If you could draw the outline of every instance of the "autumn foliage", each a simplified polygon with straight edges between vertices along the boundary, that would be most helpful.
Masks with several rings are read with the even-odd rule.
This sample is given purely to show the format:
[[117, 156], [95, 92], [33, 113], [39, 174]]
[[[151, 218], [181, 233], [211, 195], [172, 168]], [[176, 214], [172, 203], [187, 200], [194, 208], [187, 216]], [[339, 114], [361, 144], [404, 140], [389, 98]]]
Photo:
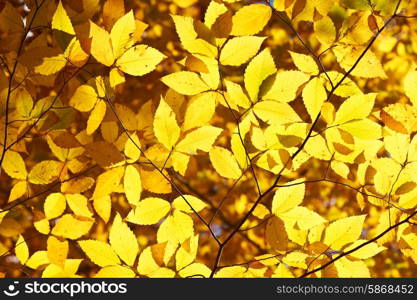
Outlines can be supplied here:
[[0, 275], [12, 277], [417, 277], [417, 63], [417, 2], [404, 0], [277, 0], [273, 1], [227, 0], [2, 0], [0, 4]]

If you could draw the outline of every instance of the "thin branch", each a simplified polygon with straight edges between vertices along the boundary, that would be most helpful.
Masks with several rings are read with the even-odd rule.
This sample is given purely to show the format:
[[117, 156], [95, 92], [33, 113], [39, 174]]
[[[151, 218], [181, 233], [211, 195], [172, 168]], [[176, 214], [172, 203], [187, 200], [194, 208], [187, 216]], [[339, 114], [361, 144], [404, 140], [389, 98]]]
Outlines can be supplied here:
[[219, 266], [218, 269], [229, 267], [238, 266], [244, 266], [249, 265], [253, 263], [261, 262], [267, 260], [273, 259], [276, 258], [281, 262], [279, 259], [280, 256], [282, 256], [282, 254], [275, 254], [277, 255], [273, 255], [266, 257], [255, 260], [253, 260], [245, 262], [233, 264]]
[[242, 177], [243, 177], [244, 173], [243, 171], [242, 174], [236, 179], [232, 185], [225, 194], [220, 201], [219, 205], [218, 205], [208, 223], [211, 225], [218, 213], [228, 197], [231, 193]]
[[79, 173], [78, 173], [71, 177], [64, 180], [59, 180], [54, 182], [50, 184], [49, 188], [35, 194], [26, 198], [20, 200], [16, 200], [12, 202], [11, 202], [3, 208], [0, 212], [1, 213], [8, 211], [19, 205], [23, 204], [30, 200], [43, 195], [47, 193], [52, 191], [53, 188], [63, 183], [68, 182], [77, 178], [84, 175], [92, 170], [97, 167], [97, 165], [93, 165], [85, 170]]
[[111, 100], [106, 95], [105, 100], [108, 104], [111, 110], [117, 121], [128, 138], [133, 144], [141, 153], [144, 157], [152, 166], [156, 170], [160, 173], [163, 177], [175, 190], [186, 203], [198, 218], [208, 229], [211, 235], [218, 244], [220, 244], [220, 241], [207, 222], [194, 208], [189, 201], [188, 201], [179, 188], [163, 171], [163, 169], [159, 168], [153, 161], [148, 158], [143, 150], [135, 141], [131, 136], [131, 135], [118, 115], [114, 106]]
[[283, 184], [281, 185], [277, 184], [276, 187], [287, 187], [294, 186], [302, 184], [314, 183], [323, 182], [327, 182], [346, 187], [351, 189], [367, 197], [375, 198], [380, 200], [386, 202], [389, 207], [392, 207], [404, 213], [408, 213], [408, 210], [400, 207], [392, 203], [391, 203], [384, 197], [379, 196], [371, 194], [364, 192], [359, 188], [356, 188], [348, 184], [325, 178], [320, 178], [322, 179], [318, 179], [308, 180], [303, 181], [287, 184]]
[[261, 226], [271, 218], [274, 216], [272, 215], [269, 216], [261, 221], [257, 224], [253, 226], [248, 228], [240, 229], [240, 232], [244, 232], [247, 231], [252, 230]]
[[348, 251], [342, 253], [336, 257], [332, 259], [326, 263], [310, 271], [306, 271], [302, 276], [299, 277], [303, 278], [322, 270], [329, 266], [340, 259], [355, 252], [368, 245], [376, 241], [387, 234], [387, 233], [403, 224], [408, 223], [410, 219], [417, 215], [417, 211], [415, 211], [405, 219], [393, 225], [392, 225], [379, 234], [373, 238], [367, 241]]
[[409, 19], [413, 18], [417, 18], [417, 15], [408, 15], [410, 16], [404, 15], [396, 15], [396, 17], [401, 18], [411, 18]]
[[290, 22], [283, 17], [280, 12], [276, 10], [273, 4], [270, 0], [267, 1], [267, 3], [273, 11], [274, 15], [278, 17], [293, 33], [303, 46], [310, 54], [317, 63], [321, 71], [324, 73], [328, 80], [332, 88], [334, 88], [334, 84], [327, 72], [320, 58], [310, 46], [301, 36]]
[[[188, 182], [182, 179], [177, 173], [173, 172], [172, 174], [174, 178], [187, 188], [190, 192], [198, 197], [208, 204], [211, 210], [216, 210], [216, 206], [211, 200], [191, 186]], [[221, 221], [229, 228], [233, 228], [233, 224], [228, 220], [221, 210], [218, 210], [217, 214]], [[245, 234], [241, 233], [240, 231], [240, 235], [246, 240], [254, 246], [256, 247], [259, 252], [264, 252], [264, 249], [260, 246], [254, 241]]]
[[8, 126], [10, 114], [9, 109], [10, 111], [10, 105], [11, 95], [13, 90], [12, 86], [14, 81], [14, 77], [16, 73], [18, 64], [19, 62], [19, 58], [23, 49], [24, 43], [34, 21], [36, 16], [41, 8], [45, 1], [43, 0], [40, 4], [36, 9], [33, 16], [30, 21], [28, 25], [25, 29], [24, 33], [21, 39], [17, 50], [16, 55], [15, 61], [13, 67], [9, 72], [9, 77], [5, 108], [5, 124], [3, 142], [3, 149], [2, 153], [0, 157], [0, 176], [1, 174], [3, 161], [7, 150], [8, 150], [7, 146], [8, 138]]
[[[220, 245], [215, 259], [212, 271], [209, 277], [213, 277], [217, 269], [221, 259], [224, 248], [240, 229], [241, 227], [252, 214], [258, 205], [269, 193], [273, 191], [275, 187], [278, 183], [281, 177], [283, 172], [287, 167], [290, 161], [292, 161], [303, 149], [310, 138], [321, 116], [321, 113], [319, 113], [313, 123], [304, 140], [298, 149], [293, 153], [291, 157], [284, 165], [278, 174], [273, 184], [265, 191], [260, 195], [249, 210], [244, 216], [235, 228]], [[327, 97], [326, 101], [329, 101], [335, 91], [353, 71], [362, 59], [371, 48], [374, 43], [378, 37], [382, 32], [392, 21], [395, 17], [399, 6], [400, 6], [401, 0], [399, 0], [394, 13], [386, 22], [376, 33], [352, 66], [344, 75], [338, 83], [332, 88]]]

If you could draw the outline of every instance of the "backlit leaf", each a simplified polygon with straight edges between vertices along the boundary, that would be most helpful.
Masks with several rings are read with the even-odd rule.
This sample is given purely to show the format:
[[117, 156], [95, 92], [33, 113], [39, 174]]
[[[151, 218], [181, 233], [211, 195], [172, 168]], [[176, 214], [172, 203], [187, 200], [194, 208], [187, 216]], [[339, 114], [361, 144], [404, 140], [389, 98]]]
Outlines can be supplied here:
[[91, 261], [102, 267], [121, 264], [119, 259], [109, 244], [100, 241], [94, 240], [83, 240], [77, 242], [81, 248], [91, 260]]

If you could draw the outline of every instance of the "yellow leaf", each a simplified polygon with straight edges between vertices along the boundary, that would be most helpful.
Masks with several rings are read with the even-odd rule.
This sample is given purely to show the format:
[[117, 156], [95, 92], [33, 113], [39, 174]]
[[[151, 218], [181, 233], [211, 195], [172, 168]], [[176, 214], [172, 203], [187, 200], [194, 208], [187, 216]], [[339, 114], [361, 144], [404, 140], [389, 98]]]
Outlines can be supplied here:
[[161, 81], [168, 86], [173, 89], [177, 92], [184, 95], [195, 95], [201, 93], [210, 89], [210, 88], [201, 78], [197, 73], [186, 71], [182, 71], [174, 73], [162, 77]]
[[184, 176], [186, 171], [187, 171], [188, 165], [190, 160], [190, 156], [182, 153], [180, 152], [175, 152], [171, 154], [172, 164], [175, 171], [179, 172], [180, 174]]
[[316, 37], [319, 41], [321, 43], [324, 45], [332, 45], [336, 38], [336, 29], [333, 22], [331, 18], [327, 16], [326, 16], [315, 22], [314, 23], [314, 31], [316, 35]]
[[167, 217], [164, 221], [160, 226], [157, 233], [157, 237], [158, 243], [162, 243], [167, 241], [175, 244], [182, 243], [186, 240], [194, 235], [194, 226], [192, 218], [186, 214], [176, 209], [172, 215]]
[[337, 161], [333, 160], [332, 162], [331, 160], [331, 168], [335, 173], [344, 178], [347, 179], [350, 171], [349, 167], [344, 163]]
[[326, 141], [321, 135], [315, 135], [309, 139], [305, 145], [304, 150], [310, 155], [316, 158], [323, 160], [330, 160], [330, 159], [332, 155], [329, 150], [327, 146]]
[[305, 183], [301, 184], [302, 180], [303, 179], [299, 180], [291, 181], [284, 184], [288, 187], [280, 187], [275, 193], [272, 202], [272, 213], [278, 216], [283, 213], [301, 204], [304, 198], [305, 192]]
[[149, 275], [160, 268], [160, 267], [156, 262], [152, 254], [151, 247], [146, 247], [142, 252], [139, 257], [137, 269], [138, 273], [142, 275]]
[[130, 108], [125, 105], [124, 105], [117, 103], [113, 106], [115, 106], [115, 110], [121, 121], [121, 122], [127, 130], [136, 130], [138, 125], [138, 120], [135, 114]]
[[253, 108], [254, 113], [261, 119], [269, 124], [276, 125], [280, 125], [302, 121], [297, 114], [290, 105], [272, 100], [264, 100], [264, 101], [257, 102]]
[[123, 183], [126, 196], [127, 199], [129, 203], [133, 205], [137, 205], [140, 199], [140, 198], [142, 191], [142, 184], [139, 172], [138, 171], [133, 165], [128, 165], [125, 170], [124, 179]]
[[201, 61], [204, 64], [205, 70], [199, 73], [202, 79], [207, 85], [211, 90], [217, 90], [219, 86], [220, 82], [219, 63], [217, 59], [215, 58], [208, 57], [203, 55], [195, 54], [195, 57]]
[[270, 277], [275, 278], [294, 278], [294, 276], [291, 272], [288, 267], [284, 266], [286, 265], [282, 263], [280, 263], [275, 270], [272, 276]]
[[242, 172], [236, 160], [233, 155], [228, 149], [221, 147], [216, 146], [211, 149], [209, 153], [210, 160], [215, 170], [222, 176], [227, 178], [236, 179], [241, 176]]
[[44, 210], [46, 218], [51, 219], [53, 219], [59, 216], [65, 211], [66, 205], [66, 200], [64, 195], [60, 193], [53, 193], [49, 195], [48, 196], [44, 203]]
[[106, 106], [107, 108], [106, 102], [101, 100], [97, 102], [88, 119], [86, 131], [88, 135], [89, 135], [93, 134], [100, 125], [105, 115], [106, 111]]
[[184, 41], [188, 41], [196, 39], [198, 35], [194, 28], [193, 23], [193, 19], [190, 17], [186, 17], [178, 15], [172, 15], [172, 18], [176, 27], [176, 30], [182, 43], [184, 43]]
[[76, 277], [74, 278], [80, 277], [75, 274], [77, 271], [80, 264], [83, 260], [81, 259], [66, 259], [63, 268], [54, 264], [51, 264], [46, 267], [42, 274], [42, 278], [69, 278]]
[[217, 47], [202, 39], [203, 38], [198, 38], [198, 35], [194, 27], [194, 18], [186, 16], [172, 15], [176, 30], [184, 49], [188, 51], [193, 54], [200, 54], [209, 57], [213, 58], [217, 57]]
[[49, 264], [49, 260], [47, 255], [47, 251], [36, 251], [26, 262], [26, 266], [32, 269], [36, 269], [41, 266], [44, 265]]
[[62, 54], [58, 54], [60, 55], [50, 57], [46, 57], [42, 58], [42, 62], [41, 64], [36, 66], [35, 68], [35, 72], [40, 74], [43, 75], [49, 75], [57, 73], [65, 67], [67, 63], [67, 59]]
[[392, 186], [398, 173], [401, 169], [401, 165], [394, 160], [387, 157], [383, 157], [385, 158], [376, 159], [372, 162], [372, 166], [376, 171], [374, 178], [374, 184], [376, 189], [378, 193], [383, 194], [388, 193]]
[[[367, 51], [353, 70], [350, 74], [353, 76], [363, 77], [364, 78], [378, 78], [386, 79], [387, 76], [379, 60], [375, 54], [371, 51]], [[361, 56], [365, 50], [365, 46], [355, 46], [356, 47], [348, 46], [339, 46], [332, 48], [333, 51], [340, 65], [345, 71], [349, 71], [355, 64]]]
[[214, 276], [216, 278], [243, 278], [246, 270], [246, 268], [241, 266], [232, 266], [230, 267], [226, 267], [222, 268], [218, 271], [216, 273]]
[[393, 159], [397, 162], [401, 164], [402, 164], [407, 160], [410, 142], [409, 137], [409, 135], [406, 135], [398, 133], [394, 133], [393, 135], [389, 136], [385, 136], [384, 139], [385, 148], [390, 154]]
[[364, 222], [366, 215], [360, 215], [358, 216], [349, 217], [337, 220], [331, 223], [326, 229], [325, 234], [324, 243], [333, 249], [339, 249], [348, 243], [353, 242], [357, 240], [361, 234]]
[[27, 193], [28, 189], [28, 185], [26, 181], [20, 181], [14, 185], [11, 190], [10, 193], [8, 201], [9, 203], [21, 197]]
[[142, 225], [150, 225], [158, 223], [170, 210], [170, 203], [162, 199], [150, 197], [151, 198], [146, 198], [140, 201], [137, 205], [135, 210], [130, 212], [127, 218], [129, 222]]
[[68, 15], [61, 2], [60, 0], [52, 18], [52, 28], [55, 29], [63, 31], [69, 34], [75, 35], [74, 29], [72, 25], [71, 21]]
[[343, 278], [366, 278], [370, 277], [370, 273], [368, 268], [364, 262], [362, 261], [351, 261], [345, 257], [342, 258], [335, 262], [334, 266], [336, 267], [338, 277]]
[[115, 59], [110, 36], [108, 32], [91, 21], [90, 22], [90, 38], [92, 38], [91, 47], [91, 55], [99, 62], [107, 66], [111, 66]]
[[206, 152], [210, 151], [213, 144], [216, 139], [222, 131], [222, 129], [217, 127], [209, 126], [204, 126], [194, 130], [189, 133], [180, 141], [178, 143], [175, 148], [178, 151], [191, 155], [196, 154], [196, 151], [199, 150]]
[[88, 58], [89, 56], [83, 49], [81, 46], [80, 42], [75, 36], [68, 45], [64, 53], [65, 58], [73, 65], [78, 67], [82, 67]]
[[94, 222], [95, 221], [82, 221], [75, 218], [69, 214], [65, 214], [60, 218], [52, 230], [52, 234], [65, 238], [73, 239], [75, 240], [88, 233]]
[[64, 240], [65, 241], [60, 241], [60, 240], [53, 236], [49, 236], [47, 242], [47, 255], [50, 262], [64, 268], [65, 261], [67, 257], [68, 253], [69, 247], [68, 241]]
[[19, 235], [19, 237], [14, 248], [16, 256], [18, 259], [21, 265], [24, 265], [28, 259], [29, 257], [29, 250], [25, 240], [24, 239], [22, 235]]
[[102, 267], [114, 265], [118, 265], [121, 263], [119, 259], [109, 244], [100, 241], [94, 240], [83, 240], [77, 242], [81, 248], [92, 262]]
[[219, 64], [217, 58], [213, 58], [198, 54], [195, 54], [195, 57], [201, 61], [204, 65], [206, 70], [205, 70], [199, 73], [202, 79], [208, 86], [211, 90], [217, 90], [219, 86], [220, 81]]
[[189, 103], [185, 114], [185, 118], [183, 128], [185, 130], [187, 130], [205, 125], [207, 125], [212, 118], [215, 112], [216, 104], [216, 100], [217, 94], [214, 92], [208, 92], [197, 95], [191, 99]]
[[270, 213], [269, 209], [264, 205], [263, 204], [259, 204], [254, 210], [252, 215], [260, 219], [263, 219], [269, 215]]
[[155, 49], [146, 45], [138, 45], [128, 49], [125, 53], [124, 52], [118, 60], [117, 58], [116, 65], [119, 69], [128, 74], [135, 76], [141, 76], [153, 71], [156, 67], [165, 57], [162, 53]]
[[308, 255], [299, 251], [293, 251], [295, 252], [291, 252], [285, 256], [282, 260], [282, 262], [289, 266], [299, 268], [306, 269], [307, 267], [306, 260], [308, 257]]
[[296, 98], [298, 88], [302, 85], [309, 80], [310, 76], [302, 72], [298, 71], [284, 71], [276, 74], [272, 83], [268, 90], [262, 98], [266, 100], [275, 100], [281, 102], [290, 102]]
[[209, 28], [211, 28], [219, 17], [227, 11], [227, 7], [222, 3], [214, 2], [216, 1], [211, 1], [208, 7], [207, 8], [204, 18], [204, 24]]
[[[149, 274], [148, 277], [153, 278], [173, 278], [175, 277], [175, 273], [173, 270], [166, 268], [162, 267]], [[179, 0], [175, 0], [177, 1]]]
[[[370, 243], [365, 246], [363, 246], [359, 249], [349, 254], [349, 256], [360, 259], [367, 259], [376, 255], [381, 252], [385, 250], [386, 248], [375, 243]], [[350, 245], [343, 249], [344, 252], [347, 252], [355, 248], [364, 244], [368, 240], [356, 240]]]
[[119, 163], [125, 159], [118, 149], [114, 144], [103, 141], [98, 141], [85, 145], [85, 149], [89, 156], [91, 156], [97, 164], [103, 167], [113, 166]]
[[209, 268], [205, 265], [201, 263], [193, 263], [185, 267], [178, 272], [181, 277], [184, 278], [198, 278], [202, 276], [205, 278], [207, 278], [210, 276], [211, 272], [210, 268]]
[[70, 105], [76, 109], [82, 112], [87, 112], [93, 109], [98, 100], [98, 97], [96, 92], [93, 87], [92, 87], [88, 85], [80, 85], [76, 90], [70, 100]]
[[[299, 229], [295, 220], [290, 220], [292, 221], [286, 221], [285, 226], [285, 228], [287, 232], [289, 240], [290, 240], [297, 244], [301, 246], [305, 245], [307, 238], [307, 231], [302, 229]], [[314, 229], [315, 227], [314, 226], [310, 229]]]
[[404, 79], [404, 84], [403, 82], [405, 94], [409, 97], [413, 106], [417, 106], [417, 93], [416, 89], [417, 81], [417, 71], [412, 71], [408, 72]]
[[125, 82], [125, 77], [123, 73], [116, 68], [112, 68], [110, 71], [109, 76], [110, 86], [113, 88], [120, 84]]
[[136, 28], [134, 15], [132, 9], [126, 14], [118, 19], [111, 29], [110, 36], [115, 58], [120, 57], [128, 48], [132, 44], [133, 40], [132, 38]]
[[227, 90], [226, 98], [227, 98], [229, 105], [232, 109], [236, 109], [236, 105], [237, 105], [244, 108], [249, 108], [251, 104], [251, 102], [248, 97], [243, 90], [243, 88], [238, 84], [228, 80], [224, 80]]
[[[98, 76], [94, 78], [94, 85], [97, 91], [97, 95], [102, 98], [105, 97], [106, 97], [106, 83], [103, 77], [102, 76]], [[116, 105], [118, 105], [117, 103]]]
[[266, 37], [248, 36], [243, 36], [241, 37], [236, 37], [229, 40], [224, 46], [221, 52], [220, 59], [220, 63], [223, 65], [239, 66], [245, 63], [255, 55], [259, 50], [262, 44]]
[[271, 17], [272, 13], [270, 7], [266, 5], [262, 4], [253, 4], [242, 7], [240, 10], [238, 10], [232, 19], [232, 30], [231, 34], [239, 36], [250, 35], [256, 34], [262, 30], [269, 21]]
[[296, 222], [301, 230], [306, 230], [323, 223], [327, 221], [318, 214], [302, 206], [297, 206], [281, 214], [280, 213], [280, 217], [285, 223], [290, 222]]
[[314, 121], [320, 111], [323, 104], [327, 98], [327, 94], [322, 82], [319, 77], [315, 77], [304, 87], [302, 95], [304, 104], [310, 116], [312, 121]]
[[[390, 16], [393, 14], [394, 14], [397, 4], [398, 3], [387, 0], [382, 0], [378, 1], [374, 1], [370, 3], [375, 3], [375, 9], [376, 11], [380, 11], [381, 15], [386, 16]], [[402, 9], [405, 4], [404, 2], [403, 4], [399, 6], [400, 10]]]
[[172, 192], [172, 188], [171, 184], [167, 181], [166, 177], [168, 176], [166, 171], [164, 170], [163, 172], [165, 176], [165, 178], [159, 171], [155, 169], [151, 170], [146, 170], [142, 168], [141, 170], [140, 168], [140, 174], [142, 182], [142, 185], [144, 189], [157, 194], [167, 194]]
[[108, 195], [114, 191], [119, 185], [124, 173], [124, 168], [120, 167], [116, 168], [114, 168], [107, 171], [99, 175], [96, 182], [96, 185], [93, 196], [93, 199], [100, 198]]
[[175, 145], [179, 137], [180, 133], [180, 129], [177, 123], [175, 114], [169, 105], [165, 101], [162, 97], [159, 104], [159, 105], [156, 111], [153, 124], [154, 128], [155, 135], [160, 143], [162, 143], [169, 151]]
[[130, 229], [127, 224], [123, 222], [119, 214], [116, 214], [113, 224], [110, 230], [109, 237], [109, 241], [111, 246], [118, 256], [129, 266], [133, 266], [139, 249], [138, 243], [135, 234]]
[[203, 202], [203, 201], [196, 197], [191, 195], [184, 195], [182, 196], [176, 197], [172, 203], [172, 207], [174, 208], [188, 213], [192, 213], [193, 211], [191, 208], [192, 207], [196, 212], [200, 212], [202, 210], [206, 207], [207, 207], [207, 204]]
[[284, 251], [287, 249], [288, 245], [288, 236], [283, 221], [277, 217], [273, 216], [273, 217], [268, 219], [265, 230], [265, 238], [270, 247], [275, 251]]
[[312, 57], [308, 55], [298, 53], [291, 51], [289, 51], [294, 63], [299, 70], [306, 73], [313, 75], [317, 75], [319, 72], [318, 66]]
[[25, 118], [30, 118], [31, 112], [33, 108], [33, 98], [25, 88], [19, 88], [13, 93], [15, 93], [16, 109], [20, 116], [24, 117]]
[[34, 166], [31, 170], [28, 176], [29, 183], [30, 182], [34, 184], [47, 184], [53, 182], [59, 175], [62, 169], [62, 163], [61, 163], [57, 161], [50, 160], [46, 160], [39, 163]]
[[66, 194], [65, 197], [67, 201], [68, 205], [74, 213], [75, 215], [89, 218], [93, 217], [93, 214], [88, 207], [88, 201], [86, 197], [80, 194]]
[[369, 119], [362, 119], [364, 120], [352, 121], [342, 124], [337, 127], [349, 133], [355, 137], [366, 140], [376, 140], [382, 137], [382, 127], [378, 123], [374, 122]]
[[9, 150], [5, 152], [2, 166], [4, 170], [10, 177], [18, 179], [26, 179], [27, 173], [27, 172], [24, 160], [18, 152], [15, 152]]
[[343, 102], [336, 113], [335, 119], [333, 123], [336, 124], [340, 124], [345, 123], [352, 120], [363, 119], [367, 117], [371, 112], [374, 105], [375, 100], [377, 93], [370, 93], [365, 95], [356, 95], [352, 96]]
[[369, 2], [365, 0], [343, 0], [340, 2], [347, 7], [353, 9], [362, 10], [366, 10], [371, 8], [370, 6], [372, 2]]
[[177, 251], [175, 257], [176, 269], [179, 270], [192, 263], [196, 258], [198, 243], [198, 235], [196, 235], [186, 240]]
[[[355, 82], [348, 78], [345, 78], [345, 79], [337, 88], [334, 92], [334, 94], [343, 97], [349, 97], [358, 94], [362, 94], [362, 92], [358, 87]], [[327, 77], [328, 75], [329, 77], [333, 83], [336, 83], [340, 81], [344, 76], [345, 75], [336, 71], [329, 71], [328, 70], [327, 75], [323, 73], [320, 75], [323, 80], [325, 80], [326, 84], [326, 89], [328, 90], [332, 90], [331, 85]]]
[[62, 183], [61, 188], [61, 192], [66, 193], [82, 193], [88, 190], [92, 187], [96, 180], [90, 177], [79, 177], [77, 178], [73, 178], [72, 180]]
[[34, 222], [34, 226], [38, 232], [39, 231], [41, 233], [46, 235], [49, 234], [50, 230], [50, 227], [49, 220], [46, 218], [38, 221]]
[[107, 266], [103, 268], [100, 269], [94, 276], [94, 278], [133, 278], [136, 276], [135, 275], [134, 271], [133, 271], [127, 267], [118, 265], [113, 265], [115, 266]]
[[109, 195], [105, 195], [107, 196], [98, 197], [93, 199], [93, 205], [95, 210], [99, 216], [103, 219], [105, 223], [107, 223], [110, 217], [111, 211], [111, 199]]
[[139, 158], [141, 154], [140, 148], [141, 150], [141, 144], [139, 139], [136, 133], [130, 135], [130, 138], [127, 139], [124, 150], [125, 155], [131, 159], [133, 161], [137, 161]]
[[276, 72], [276, 69], [274, 61], [269, 49], [266, 48], [251, 60], [247, 67], [245, 71], [244, 78], [245, 86], [251, 99], [253, 100], [257, 100], [257, 98], [260, 86], [265, 79], [269, 76]]
[[386, 126], [391, 129], [401, 133], [409, 133], [413, 132], [417, 130], [417, 110], [415, 107], [408, 104], [400, 103], [397, 103], [386, 106], [381, 112], [381, 116], [382, 120]]
[[346, 19], [341, 29], [341, 38], [343, 38], [343, 44], [351, 44], [355, 45], [366, 44], [373, 35], [377, 27], [384, 25], [379, 22], [382, 18], [378, 16], [378, 17], [369, 13], [363, 13], [361, 14], [354, 14], [347, 18]]

